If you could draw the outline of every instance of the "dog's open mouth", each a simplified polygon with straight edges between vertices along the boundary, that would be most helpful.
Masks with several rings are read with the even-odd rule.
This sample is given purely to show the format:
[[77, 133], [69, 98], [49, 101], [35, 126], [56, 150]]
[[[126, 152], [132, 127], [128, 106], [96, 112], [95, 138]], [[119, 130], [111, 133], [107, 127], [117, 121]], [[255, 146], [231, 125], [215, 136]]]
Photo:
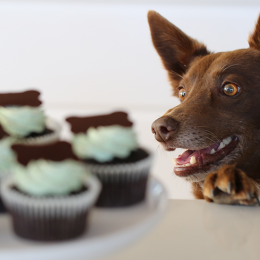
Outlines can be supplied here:
[[209, 147], [198, 150], [187, 150], [182, 154], [177, 157], [179, 158], [174, 158], [173, 161], [175, 166], [174, 169], [175, 174], [181, 177], [183, 177], [198, 173], [202, 170], [210, 170], [211, 165], [221, 160], [234, 150], [237, 145], [239, 141], [236, 136], [231, 136], [233, 137], [228, 137], [224, 139], [220, 142], [215, 143]]

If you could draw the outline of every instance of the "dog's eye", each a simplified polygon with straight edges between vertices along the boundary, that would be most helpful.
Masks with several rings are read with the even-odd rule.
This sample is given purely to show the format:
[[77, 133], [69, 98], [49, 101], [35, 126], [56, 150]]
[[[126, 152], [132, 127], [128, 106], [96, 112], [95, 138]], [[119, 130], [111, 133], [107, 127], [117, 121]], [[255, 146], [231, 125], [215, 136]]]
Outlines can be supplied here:
[[179, 91], [179, 97], [182, 102], [185, 98], [186, 92], [187, 91], [183, 88], [181, 88]]
[[236, 95], [238, 91], [238, 87], [234, 84], [230, 83], [226, 83], [228, 84], [224, 85], [223, 91], [225, 92], [223, 93], [229, 96], [233, 96]]

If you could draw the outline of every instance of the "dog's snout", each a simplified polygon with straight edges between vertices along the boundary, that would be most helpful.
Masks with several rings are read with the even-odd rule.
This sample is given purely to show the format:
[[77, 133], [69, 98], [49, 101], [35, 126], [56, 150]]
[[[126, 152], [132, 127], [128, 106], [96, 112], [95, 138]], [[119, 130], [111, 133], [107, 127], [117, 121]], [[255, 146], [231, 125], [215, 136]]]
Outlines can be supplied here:
[[176, 131], [178, 127], [178, 122], [172, 118], [167, 116], [163, 116], [165, 117], [161, 117], [154, 121], [152, 125], [152, 133], [154, 134], [157, 141], [162, 142], [168, 141], [174, 134]]

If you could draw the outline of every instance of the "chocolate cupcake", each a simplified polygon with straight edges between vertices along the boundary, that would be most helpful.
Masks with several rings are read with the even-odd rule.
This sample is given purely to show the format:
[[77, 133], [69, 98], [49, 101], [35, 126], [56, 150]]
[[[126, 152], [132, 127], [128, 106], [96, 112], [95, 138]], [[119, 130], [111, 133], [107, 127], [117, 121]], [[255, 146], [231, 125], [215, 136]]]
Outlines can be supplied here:
[[57, 142], [57, 143], [44, 146], [36, 146], [14, 145], [12, 147], [16, 154], [19, 164], [11, 171], [14, 173], [3, 179], [1, 186], [1, 193], [4, 203], [12, 217], [12, 224], [14, 232], [22, 238], [39, 241], [58, 241], [70, 239], [77, 237], [83, 234], [86, 229], [89, 212], [97, 197], [101, 187], [98, 179], [87, 172], [86, 168], [74, 155], [70, 144], [66, 142]]
[[10, 136], [14, 138], [16, 143], [31, 145], [37, 144], [42, 145], [51, 143], [55, 142], [59, 139], [60, 125], [45, 116], [44, 112], [40, 106], [42, 102], [39, 100], [40, 92], [33, 90], [28, 91], [17, 93], [0, 93], [0, 126], [1, 128], [0, 133], [6, 136]]
[[74, 153], [84, 162], [87, 168], [99, 178], [102, 183], [102, 190], [95, 206], [104, 207], [120, 207], [132, 205], [145, 200], [146, 188], [152, 160], [151, 155], [146, 150], [139, 148], [135, 134], [132, 128], [133, 123], [129, 121], [125, 112], [115, 112], [110, 114], [90, 117], [70, 117], [65, 120], [71, 124], [71, 130], [74, 135], [72, 143]]

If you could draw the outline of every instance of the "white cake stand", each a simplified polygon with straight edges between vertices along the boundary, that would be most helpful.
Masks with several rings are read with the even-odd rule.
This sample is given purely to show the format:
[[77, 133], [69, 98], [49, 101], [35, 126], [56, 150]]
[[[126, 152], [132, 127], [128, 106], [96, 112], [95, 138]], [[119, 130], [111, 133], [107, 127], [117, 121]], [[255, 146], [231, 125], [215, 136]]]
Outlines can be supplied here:
[[85, 235], [77, 239], [66, 242], [54, 243], [45, 243], [33, 242], [21, 239], [15, 236], [11, 230], [10, 220], [8, 215], [0, 215], [0, 259], [7, 260], [58, 260], [70, 260], [74, 259], [79, 260], [83, 260], [91, 259], [108, 254], [121, 248], [138, 239], [148, 231], [153, 228], [163, 215], [166, 209], [167, 203], [167, 195], [165, 189], [158, 180], [151, 178], [148, 187], [147, 197], [146, 201], [137, 205], [129, 207], [117, 209], [94, 209], [90, 216], [89, 227]]

